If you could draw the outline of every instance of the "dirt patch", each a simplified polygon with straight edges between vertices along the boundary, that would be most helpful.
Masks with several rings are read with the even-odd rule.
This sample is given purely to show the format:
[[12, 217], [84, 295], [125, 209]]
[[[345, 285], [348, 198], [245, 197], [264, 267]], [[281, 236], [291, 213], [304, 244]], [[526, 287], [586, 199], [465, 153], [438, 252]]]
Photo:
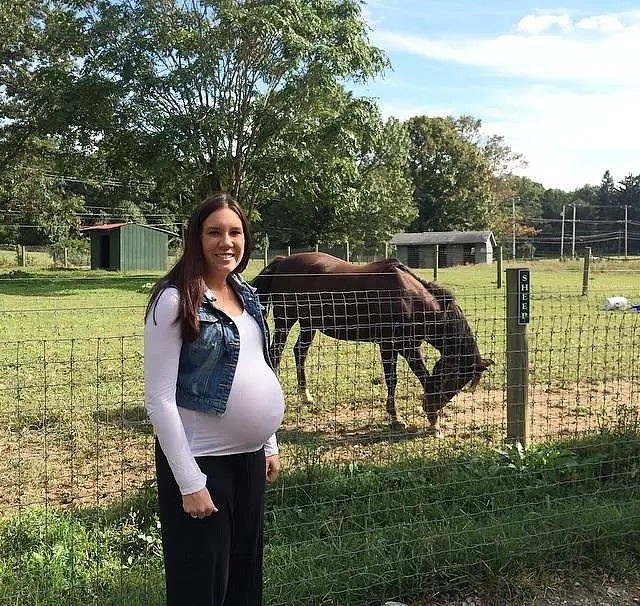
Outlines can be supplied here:
[[[576, 436], [605, 428], [627, 430], [639, 427], [640, 409], [640, 386], [634, 382], [618, 380], [612, 383], [574, 384], [551, 383], [530, 386], [528, 397], [527, 429], [530, 442], [542, 441], [553, 437]], [[378, 384], [371, 395], [355, 397], [345, 402], [337, 402], [328, 395], [320, 395], [314, 405], [301, 404], [295, 395], [288, 395], [288, 413], [282, 428], [286, 431], [321, 435], [329, 442], [342, 439], [366, 440], [367, 434], [372, 439], [392, 436], [397, 439], [399, 435], [390, 433], [387, 416], [384, 409], [384, 385]], [[507, 433], [507, 406], [506, 393], [504, 389], [485, 388], [472, 392], [462, 392], [440, 411], [440, 435], [450, 438], [465, 439], [478, 436], [489, 442], [500, 441]], [[408, 426], [408, 435], [428, 433], [428, 423], [420, 407], [421, 394], [417, 388], [409, 388], [396, 396], [397, 411]]]
[[599, 579], [560, 584], [536, 589], [528, 597], [500, 598], [476, 594], [460, 597], [411, 602], [409, 606], [637, 606], [640, 602], [640, 584], [617, 580], [607, 577]]
[[[128, 492], [153, 479], [153, 438], [142, 407], [123, 418], [98, 419], [86, 418], [63, 419], [37, 426], [12, 427], [10, 416], [0, 429], [0, 508], [8, 511], [29, 505], [68, 506], [103, 505], [121, 500]], [[311, 450], [315, 462], [364, 460], [385, 462], [403, 454], [427, 454], [437, 443], [420, 408], [421, 394], [417, 388], [407, 386], [399, 391], [397, 400], [398, 410], [410, 427], [407, 431], [395, 432], [390, 430], [384, 406], [385, 389], [383, 384], [370, 382], [368, 394], [340, 400], [326, 391], [314, 405], [301, 404], [295, 394], [287, 393], [287, 415], [279, 436], [284, 467], [291, 471], [304, 468]], [[634, 382], [615, 381], [607, 384], [537, 385], [530, 387], [527, 422], [530, 443], [554, 437], [574, 436], [604, 428], [621, 429], [637, 428], [640, 408], [640, 387]], [[488, 443], [500, 443], [507, 430], [506, 396], [503, 389], [484, 388], [472, 393], [462, 392], [441, 413], [441, 434], [451, 442], [478, 440]]]

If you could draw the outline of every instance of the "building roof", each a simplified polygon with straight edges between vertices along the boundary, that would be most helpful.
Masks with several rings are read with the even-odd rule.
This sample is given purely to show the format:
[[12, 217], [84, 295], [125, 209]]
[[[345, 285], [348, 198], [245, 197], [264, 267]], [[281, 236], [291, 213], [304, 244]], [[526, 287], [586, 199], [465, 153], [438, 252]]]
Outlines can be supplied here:
[[126, 225], [129, 223], [123, 222], [119, 223], [108, 223], [93, 225], [94, 226], [81, 227], [80, 230], [81, 232], [90, 231], [110, 231], [118, 228], [124, 225]]
[[95, 231], [98, 232], [112, 231], [128, 225], [137, 225], [141, 227], [168, 234], [170, 236], [178, 237], [178, 234], [158, 227], [153, 225], [141, 224], [133, 222], [122, 222], [118, 223], [107, 223], [84, 227], [81, 227], [79, 231], [83, 233]]
[[396, 233], [391, 239], [390, 243], [397, 246], [415, 245], [454, 244], [472, 244], [485, 243], [489, 241], [495, 246], [495, 239], [491, 231], [450, 231], [446, 232]]

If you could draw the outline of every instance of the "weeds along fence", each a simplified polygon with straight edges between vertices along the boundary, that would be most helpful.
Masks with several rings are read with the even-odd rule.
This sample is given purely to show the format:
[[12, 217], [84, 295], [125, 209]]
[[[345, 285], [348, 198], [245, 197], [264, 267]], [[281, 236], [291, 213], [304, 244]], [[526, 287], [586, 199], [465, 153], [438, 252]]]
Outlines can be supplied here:
[[[372, 343], [340, 342], [318, 334], [307, 359], [307, 379], [314, 403], [299, 401], [292, 344], [298, 334], [291, 333], [279, 370], [288, 408], [279, 439], [284, 472], [276, 485], [269, 487], [266, 518], [265, 603], [271, 605], [360, 605], [393, 598], [411, 602], [487, 583], [515, 587], [525, 570], [560, 570], [576, 563], [623, 568], [640, 546], [640, 441], [638, 436], [640, 400], [640, 312], [619, 310], [603, 311], [602, 300], [613, 293], [592, 288], [587, 296], [561, 288], [537, 287], [533, 271], [529, 322], [526, 326], [526, 448], [508, 438], [509, 408], [506, 289], [473, 286], [453, 288], [476, 336], [481, 354], [495, 361], [474, 393], [463, 391], [441, 412], [442, 438], [432, 436], [420, 405], [422, 388], [404, 360], [399, 361], [396, 403], [409, 428], [392, 432], [385, 414], [386, 391], [377, 347]], [[152, 432], [143, 407], [141, 316], [144, 308], [146, 278], [105, 278], [96, 285], [68, 278], [46, 282], [1, 281], [0, 430], [0, 604], [163, 604], [161, 545], [155, 506]], [[637, 275], [614, 293], [637, 299]], [[429, 368], [436, 361], [435, 349], [424, 346]]]

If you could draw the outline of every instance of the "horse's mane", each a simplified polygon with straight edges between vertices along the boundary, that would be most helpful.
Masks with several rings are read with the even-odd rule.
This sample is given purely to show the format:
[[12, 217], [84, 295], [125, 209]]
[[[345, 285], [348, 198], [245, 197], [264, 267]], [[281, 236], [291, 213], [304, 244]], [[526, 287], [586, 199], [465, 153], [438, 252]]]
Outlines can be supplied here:
[[449, 289], [441, 285], [437, 282], [425, 280], [413, 272], [405, 265], [395, 259], [395, 265], [398, 269], [407, 273], [417, 280], [422, 285], [435, 297], [438, 302], [442, 305], [443, 309], [450, 309], [455, 306], [458, 307], [453, 292]]

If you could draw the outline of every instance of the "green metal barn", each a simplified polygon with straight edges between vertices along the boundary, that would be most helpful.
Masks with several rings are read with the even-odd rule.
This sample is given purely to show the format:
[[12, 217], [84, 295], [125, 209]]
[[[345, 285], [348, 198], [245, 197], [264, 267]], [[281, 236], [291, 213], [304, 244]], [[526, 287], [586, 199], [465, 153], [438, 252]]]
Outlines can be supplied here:
[[147, 271], [166, 270], [168, 261], [168, 247], [169, 239], [178, 235], [153, 226], [138, 224], [133, 222], [103, 224], [82, 228], [81, 232], [91, 238], [91, 269], [106, 269], [120, 271]]

